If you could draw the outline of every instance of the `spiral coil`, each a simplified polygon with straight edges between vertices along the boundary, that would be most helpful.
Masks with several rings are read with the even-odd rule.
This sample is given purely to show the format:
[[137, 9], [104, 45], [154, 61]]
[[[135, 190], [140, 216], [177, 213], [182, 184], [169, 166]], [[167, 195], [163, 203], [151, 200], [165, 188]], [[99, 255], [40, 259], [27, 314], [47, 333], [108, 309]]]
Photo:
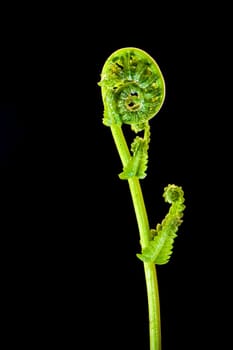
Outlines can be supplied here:
[[157, 114], [163, 104], [165, 96], [165, 86], [164, 79], [159, 67], [153, 58], [143, 50], [137, 48], [130, 47], [117, 50], [106, 60], [101, 73], [101, 80], [99, 84], [101, 86], [103, 101], [105, 108], [104, 118], [103, 122], [107, 125], [118, 124], [124, 124], [139, 125], [149, 120]]

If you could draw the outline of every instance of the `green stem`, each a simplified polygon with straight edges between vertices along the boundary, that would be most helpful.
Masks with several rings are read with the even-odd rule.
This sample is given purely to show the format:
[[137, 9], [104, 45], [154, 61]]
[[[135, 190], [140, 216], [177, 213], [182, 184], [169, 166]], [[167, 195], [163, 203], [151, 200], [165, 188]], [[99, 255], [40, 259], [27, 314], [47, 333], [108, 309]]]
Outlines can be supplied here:
[[[155, 264], [151, 263], [144, 263], [145, 278], [146, 282], [148, 303], [149, 319], [150, 350], [161, 350], [161, 340], [160, 317], [160, 309], [158, 285], [156, 270]], [[133, 203], [137, 221], [139, 230], [141, 247], [143, 248], [147, 246], [150, 239], [150, 229], [148, 219], [140, 184], [139, 179], [135, 177], [128, 179], [128, 181], [131, 195]], [[120, 125], [112, 125], [111, 129], [114, 140], [123, 165], [126, 166], [130, 157], [130, 153], [124, 136]]]

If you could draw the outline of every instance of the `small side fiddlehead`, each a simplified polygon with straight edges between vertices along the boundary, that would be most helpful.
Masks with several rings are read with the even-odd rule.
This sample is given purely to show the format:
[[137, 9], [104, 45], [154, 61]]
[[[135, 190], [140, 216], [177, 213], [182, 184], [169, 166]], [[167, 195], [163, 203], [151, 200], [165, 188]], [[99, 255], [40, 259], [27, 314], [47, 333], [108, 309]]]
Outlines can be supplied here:
[[137, 254], [138, 258], [145, 262], [152, 262], [159, 265], [166, 264], [169, 260], [172, 253], [173, 246], [174, 240], [177, 236], [178, 229], [182, 222], [183, 212], [185, 208], [184, 201], [184, 194], [182, 188], [178, 186], [174, 185], [168, 185], [164, 190], [163, 196], [166, 202], [172, 205], [171, 206], [168, 213], [164, 219], [161, 224], [157, 224], [156, 230], [154, 229], [151, 230], [152, 239], [149, 243], [147, 247], [142, 250], [142, 254]]
[[143, 124], [157, 114], [163, 104], [165, 95], [165, 85], [163, 77], [159, 67], [152, 57], [144, 51], [140, 49], [132, 47], [118, 49], [107, 59], [103, 67], [99, 84], [102, 89], [102, 96], [105, 109], [103, 121], [105, 125], [111, 126], [113, 124], [130, 124], [140, 128]]

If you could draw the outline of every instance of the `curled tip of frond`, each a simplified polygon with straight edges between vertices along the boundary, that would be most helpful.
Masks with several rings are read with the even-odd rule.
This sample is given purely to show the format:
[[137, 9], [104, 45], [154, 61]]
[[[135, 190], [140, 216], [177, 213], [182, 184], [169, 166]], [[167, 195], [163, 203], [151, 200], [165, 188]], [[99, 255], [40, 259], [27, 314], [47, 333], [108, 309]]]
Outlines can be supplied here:
[[165, 201], [166, 202], [171, 203], [169, 204], [174, 203], [180, 201], [178, 202], [183, 202], [184, 200], [184, 193], [182, 187], [172, 184], [170, 184], [166, 187], [165, 187], [163, 196]]
[[104, 107], [108, 109], [108, 113], [113, 122], [119, 121], [123, 124], [133, 125], [137, 133], [140, 124], [148, 121], [158, 113], [164, 103], [165, 95], [165, 82], [161, 71], [155, 60], [147, 53], [140, 49], [132, 47], [127, 47], [115, 51], [108, 57], [102, 69], [101, 76], [101, 80], [98, 84], [101, 88], [102, 92]]

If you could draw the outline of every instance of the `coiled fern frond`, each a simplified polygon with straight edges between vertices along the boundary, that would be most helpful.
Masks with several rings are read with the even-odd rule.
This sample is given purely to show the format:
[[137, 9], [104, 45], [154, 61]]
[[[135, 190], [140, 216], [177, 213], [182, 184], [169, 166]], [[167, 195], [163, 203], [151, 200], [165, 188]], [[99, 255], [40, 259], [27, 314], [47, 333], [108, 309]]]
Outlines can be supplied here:
[[[143, 261], [147, 288], [150, 336], [150, 350], [161, 350], [161, 334], [158, 285], [155, 264], [162, 265], [168, 262], [172, 253], [174, 241], [178, 228], [182, 222], [183, 212], [185, 208], [183, 191], [181, 187], [169, 184], [164, 190], [164, 199], [171, 205], [168, 213], [161, 224], [157, 224], [156, 229], [150, 229], [147, 213], [140, 184], [140, 180], [145, 178], [148, 164], [148, 153], [150, 138], [150, 129], [149, 124], [151, 120], [159, 111], [164, 103], [165, 93], [165, 81], [158, 65], [154, 59], [143, 50], [131, 46], [114, 51], [106, 61], [101, 72], [100, 86], [104, 106], [103, 121], [104, 125], [110, 128], [111, 132], [123, 166], [123, 170], [119, 175], [120, 179], [128, 181], [130, 191], [139, 229], [140, 241], [142, 252], [136, 256]], [[123, 127], [129, 126], [133, 132], [137, 134], [129, 148], [123, 132]], [[139, 131], [143, 135], [138, 135]]]

